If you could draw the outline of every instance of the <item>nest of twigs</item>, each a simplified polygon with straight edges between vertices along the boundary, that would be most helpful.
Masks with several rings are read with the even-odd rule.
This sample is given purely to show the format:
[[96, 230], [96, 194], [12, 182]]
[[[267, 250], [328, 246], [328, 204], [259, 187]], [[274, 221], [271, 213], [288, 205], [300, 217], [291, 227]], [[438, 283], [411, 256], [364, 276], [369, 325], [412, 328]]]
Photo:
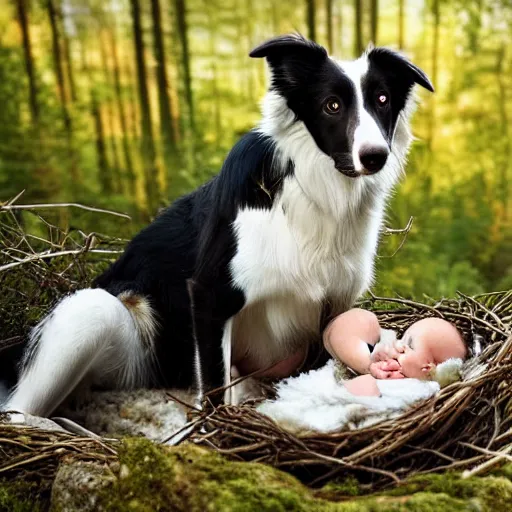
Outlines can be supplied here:
[[90, 461], [104, 463], [117, 461], [115, 445], [112, 440], [106, 442], [96, 439], [58, 432], [52, 432], [30, 427], [11, 425], [0, 422], [0, 478], [21, 478], [25, 481], [35, 481], [41, 486], [39, 492], [44, 491], [45, 487], [49, 489], [51, 483], [61, 461]]
[[[122, 250], [123, 240], [98, 233], [85, 233], [78, 229], [59, 227], [62, 222], [61, 212], [73, 208], [93, 212], [102, 216], [118, 214], [77, 204], [46, 204], [36, 205], [18, 204], [21, 194], [0, 206], [0, 380], [11, 380], [15, 373], [12, 363], [4, 363], [10, 358], [6, 355], [15, 350], [21, 351], [21, 346], [29, 330], [63, 295], [88, 284], [95, 274]], [[59, 432], [50, 432], [28, 427], [21, 427], [3, 423], [0, 412], [0, 479], [6, 477], [37, 481], [41, 491], [49, 487], [60, 461], [73, 459], [77, 460], [107, 462], [115, 459], [115, 450], [112, 443]]]
[[420, 404], [397, 418], [386, 420], [366, 428], [335, 433], [294, 435], [281, 429], [278, 425], [249, 406], [222, 406], [203, 413], [193, 436], [194, 441], [208, 446], [226, 455], [243, 460], [263, 462], [295, 473], [310, 484], [320, 484], [336, 476], [355, 474], [362, 480], [378, 486], [396, 482], [413, 475], [450, 470], [467, 470], [467, 474], [478, 474], [503, 461], [512, 459], [508, 454], [512, 452], [512, 291], [469, 297], [461, 294], [459, 300], [442, 300], [436, 303], [424, 304], [408, 300], [372, 297], [366, 303], [378, 316], [382, 326], [403, 333], [408, 326], [420, 318], [438, 316], [456, 324], [464, 335], [473, 356], [465, 365], [463, 380], [446, 387], [436, 396]]
[[[18, 204], [21, 194], [0, 206], [0, 351], [10, 348], [14, 350], [22, 344], [30, 328], [38, 322], [64, 294], [89, 285], [92, 279], [114, 258], [122, 252], [125, 240], [95, 232], [86, 233], [74, 227], [69, 218], [69, 210], [82, 212], [115, 222], [122, 228], [129, 223], [121, 218], [130, 219], [127, 215], [93, 208], [78, 204]], [[1, 361], [6, 359], [0, 355], [0, 378], [11, 383], [14, 376], [14, 369], [5, 367]], [[62, 224], [69, 224], [65, 229]]]
[[[448, 386], [437, 395], [398, 417], [361, 429], [329, 434], [292, 435], [247, 405], [241, 407], [223, 406], [206, 410], [194, 419], [195, 428], [188, 439], [240, 460], [263, 462], [293, 472], [309, 484], [320, 484], [336, 476], [352, 474], [376, 487], [399, 481], [411, 475], [451, 469], [467, 470], [471, 474], [481, 473], [500, 462], [511, 459], [512, 443], [512, 291], [469, 297], [462, 295], [456, 300], [429, 301], [425, 304], [401, 299], [371, 297], [364, 305], [375, 311], [383, 327], [396, 329], [400, 334], [417, 319], [432, 316], [439, 316], [455, 323], [463, 333], [471, 351], [478, 343], [481, 350], [466, 365], [463, 381]], [[37, 212], [48, 205], [18, 205], [14, 200], [0, 206], [0, 308], [2, 312], [0, 336], [0, 352], [18, 344], [37, 321], [63, 294], [86, 285], [99, 270], [120, 251], [123, 241], [95, 233], [63, 230]], [[109, 443], [62, 433], [49, 433], [31, 428], [10, 426], [0, 422], [0, 477], [29, 477], [50, 479], [62, 458], [105, 461], [115, 457], [115, 446]], [[37, 229], [28, 230], [20, 214], [28, 210], [38, 222]], [[5, 372], [0, 354], [0, 372]], [[56, 208], [68, 205], [52, 205]]]

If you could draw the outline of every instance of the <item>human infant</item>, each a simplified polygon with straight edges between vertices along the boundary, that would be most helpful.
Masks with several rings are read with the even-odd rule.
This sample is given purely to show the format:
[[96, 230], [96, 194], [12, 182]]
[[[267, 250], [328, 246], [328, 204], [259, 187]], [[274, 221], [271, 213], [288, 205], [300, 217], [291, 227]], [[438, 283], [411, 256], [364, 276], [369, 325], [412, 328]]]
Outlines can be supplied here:
[[352, 394], [364, 396], [381, 396], [375, 379], [398, 379], [402, 378], [431, 379], [437, 366], [451, 358], [465, 359], [467, 351], [466, 347], [461, 335], [454, 325], [447, 321], [439, 318], [428, 318], [417, 321], [407, 329], [400, 341], [386, 335], [386, 339], [381, 339], [383, 333], [390, 333], [381, 328], [375, 314], [366, 310], [354, 308], [338, 316], [328, 325], [323, 334], [324, 346], [335, 359], [357, 372], [360, 376], [344, 381], [344, 385]]
[[[349, 379], [343, 379], [343, 384], [353, 395], [370, 396], [381, 396], [376, 379], [391, 379], [414, 378], [424, 380], [431, 379], [438, 365], [450, 359], [464, 359], [467, 352], [462, 336], [454, 325], [447, 321], [439, 318], [428, 318], [417, 321], [408, 328], [401, 340], [397, 340], [394, 332], [381, 328], [377, 316], [373, 313], [364, 309], [353, 308], [333, 319], [323, 332], [323, 342], [326, 349], [335, 360], [353, 370], [359, 376]], [[263, 371], [256, 372], [258, 377], [281, 378], [288, 377], [301, 367], [306, 355], [306, 351], [299, 351], [286, 359]], [[240, 375], [247, 375], [253, 372], [253, 368], [246, 366], [244, 361], [237, 361], [235, 365]]]

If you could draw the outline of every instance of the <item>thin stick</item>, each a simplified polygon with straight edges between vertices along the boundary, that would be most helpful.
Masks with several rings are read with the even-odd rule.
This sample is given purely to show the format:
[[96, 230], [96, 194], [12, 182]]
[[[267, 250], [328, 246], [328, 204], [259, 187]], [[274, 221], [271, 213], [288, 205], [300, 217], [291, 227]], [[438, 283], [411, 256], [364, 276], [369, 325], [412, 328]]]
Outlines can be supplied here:
[[[495, 456], [472, 469], [464, 471], [462, 475], [463, 478], [468, 478], [472, 476], [478, 475], [486, 472], [499, 463], [504, 459], [512, 459], [508, 454], [512, 451], [512, 443], [503, 449], [496, 452], [491, 452], [485, 451], [489, 454], [494, 453]], [[484, 451], [482, 450], [476, 450], [479, 451]], [[472, 448], [476, 448], [472, 446]]]
[[443, 314], [435, 308], [431, 306], [406, 299], [401, 299], [387, 298], [379, 297], [373, 294], [370, 290], [369, 293], [373, 301], [391, 302], [405, 305], [419, 309], [426, 309], [433, 312], [437, 316], [444, 318]]
[[398, 247], [391, 255], [387, 256], [377, 256], [380, 258], [392, 258], [401, 250], [405, 243], [412, 226], [413, 220], [411, 216], [405, 228], [401, 229], [396, 229], [386, 228], [383, 233], [383, 235], [389, 235], [400, 234], [404, 233], [406, 235], [402, 239]]
[[73, 207], [97, 213], [103, 213], [128, 219], [128, 220], [132, 220], [130, 216], [126, 214], [104, 209], [87, 206], [77, 203], [55, 203], [43, 204], [21, 205], [12, 204], [12, 202], [18, 198], [22, 194], [19, 194], [16, 198], [9, 203], [4, 205], [0, 205], [0, 211], [24, 210], [54, 208]]
[[190, 409], [194, 410], [198, 412], [202, 412], [202, 409], [199, 408], [194, 405], [189, 404], [189, 403], [176, 397], [176, 396], [172, 394], [168, 391], [164, 393], [172, 400], [180, 404], [189, 409]]
[[32, 457], [21, 460], [17, 462], [0, 467], [0, 474], [21, 466], [34, 462], [52, 457], [54, 455], [51, 453], [43, 453]]
[[412, 215], [409, 219], [405, 228], [396, 229], [387, 227], [383, 230], [382, 234], [387, 235], [392, 235], [396, 234], [409, 233], [410, 230], [412, 226], [414, 217], [413, 219]]
[[28, 263], [40, 260], [49, 259], [62, 256], [73, 255], [78, 255], [86, 252], [88, 253], [111, 254], [118, 254], [122, 252], [122, 251], [111, 250], [93, 249], [87, 251], [83, 249], [78, 249], [76, 250], [70, 250], [60, 251], [52, 253], [42, 254], [36, 254], [32, 256], [28, 256], [22, 260], [17, 260], [17, 261], [0, 266], [0, 272]]

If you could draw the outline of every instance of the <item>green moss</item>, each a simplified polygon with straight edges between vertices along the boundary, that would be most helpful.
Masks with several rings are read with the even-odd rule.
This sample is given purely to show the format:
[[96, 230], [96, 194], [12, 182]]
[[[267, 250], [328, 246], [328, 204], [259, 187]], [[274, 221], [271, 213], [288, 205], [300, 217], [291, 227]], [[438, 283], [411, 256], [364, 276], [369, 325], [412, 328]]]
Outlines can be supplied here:
[[193, 511], [216, 510], [237, 511], [295, 511], [310, 510], [312, 505], [317, 505], [316, 510], [326, 509], [328, 504], [314, 498], [308, 489], [291, 476], [267, 466], [255, 463], [241, 463], [229, 461], [216, 453], [191, 445], [185, 445], [178, 448], [167, 448], [155, 445], [143, 439], [133, 439], [125, 442], [120, 452], [120, 477], [114, 489], [103, 493], [102, 500], [108, 510], [119, 510], [152, 511], [160, 510]]
[[420, 492], [411, 496], [401, 497], [376, 497], [371, 500], [361, 504], [360, 512], [377, 512], [461, 512], [478, 511], [472, 505], [464, 500], [453, 498], [443, 493], [437, 494], [426, 492]]
[[334, 499], [335, 500], [343, 499], [347, 497], [354, 497], [363, 494], [363, 491], [357, 479], [353, 476], [348, 476], [340, 480], [336, 480], [328, 483], [314, 494], [319, 497], [330, 500]]
[[508, 463], [500, 467], [491, 473], [495, 476], [501, 476], [506, 478], [510, 480], [512, 480], [512, 463]]
[[413, 512], [472, 511], [493, 512], [508, 511], [512, 502], [512, 482], [503, 476], [493, 476], [465, 479], [456, 474], [433, 475], [414, 478], [395, 489], [365, 496], [356, 479], [349, 478], [314, 491], [306, 487], [293, 477], [274, 468], [257, 463], [233, 462], [212, 451], [189, 444], [178, 447], [165, 447], [140, 438], [124, 440], [119, 452], [119, 462], [110, 468], [104, 465], [76, 462], [59, 470], [53, 492], [53, 510], [96, 510], [148, 512], [159, 511], [219, 511], [238, 512], [264, 511], [373, 512]]
[[331, 509], [343, 512], [436, 512], [480, 511], [481, 507], [472, 501], [454, 497], [442, 492], [414, 491], [408, 494], [408, 488], [403, 488], [400, 492], [392, 491], [388, 493], [384, 492], [365, 496], [356, 478], [350, 476], [339, 482], [331, 482], [315, 493], [316, 495], [334, 502], [338, 501], [337, 507]]
[[390, 491], [386, 494], [393, 496], [399, 496], [422, 492], [439, 493], [455, 498], [478, 504], [478, 511], [487, 512], [510, 511], [512, 502], [512, 482], [504, 476], [494, 476], [463, 478], [458, 473], [444, 473], [412, 478], [404, 485]]
[[0, 512], [38, 512], [43, 509], [38, 497], [38, 489], [34, 485], [16, 481], [0, 480]]

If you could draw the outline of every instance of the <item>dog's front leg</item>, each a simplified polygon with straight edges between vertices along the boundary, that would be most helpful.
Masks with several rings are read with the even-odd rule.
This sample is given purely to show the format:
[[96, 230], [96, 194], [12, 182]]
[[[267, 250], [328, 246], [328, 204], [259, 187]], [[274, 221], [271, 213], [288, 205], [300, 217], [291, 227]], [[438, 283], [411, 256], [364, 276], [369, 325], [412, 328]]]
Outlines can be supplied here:
[[[190, 302], [194, 345], [195, 350], [194, 365], [197, 396], [196, 401], [201, 404], [206, 394], [214, 403], [219, 403], [220, 390], [226, 384], [225, 380], [226, 370], [231, 362], [224, 360], [222, 346], [222, 342], [224, 322], [220, 319], [214, 317], [213, 311], [216, 298], [214, 289], [203, 285], [194, 279], [188, 279], [187, 285]], [[215, 392], [217, 388], [219, 392]]]
[[195, 344], [195, 366], [198, 400], [202, 400], [206, 396], [215, 403], [221, 403], [224, 389], [229, 382], [231, 362], [231, 347], [222, 346], [227, 343], [231, 344], [231, 336], [224, 337], [225, 330], [232, 324], [228, 321], [241, 310], [245, 302], [244, 293], [233, 287], [229, 267], [235, 248], [235, 241], [230, 221], [212, 215], [199, 235], [197, 258], [193, 277], [187, 280], [187, 287], [190, 303], [194, 344]]

